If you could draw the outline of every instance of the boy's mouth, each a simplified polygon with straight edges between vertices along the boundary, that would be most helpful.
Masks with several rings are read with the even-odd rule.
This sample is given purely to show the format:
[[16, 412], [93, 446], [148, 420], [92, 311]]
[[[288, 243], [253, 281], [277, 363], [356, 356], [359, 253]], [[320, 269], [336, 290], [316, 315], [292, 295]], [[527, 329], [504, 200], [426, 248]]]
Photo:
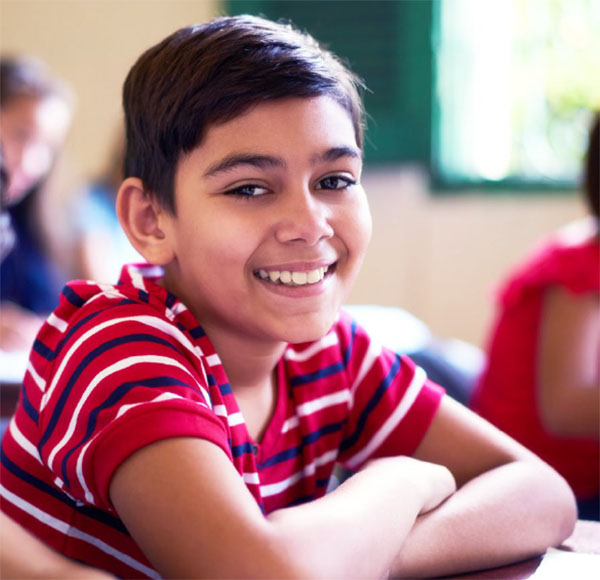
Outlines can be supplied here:
[[316, 284], [322, 281], [326, 276], [330, 275], [335, 269], [335, 263], [329, 266], [325, 266], [306, 271], [272, 270], [268, 270], [261, 269], [254, 271], [254, 275], [263, 280], [270, 283], [287, 286], [302, 286]]

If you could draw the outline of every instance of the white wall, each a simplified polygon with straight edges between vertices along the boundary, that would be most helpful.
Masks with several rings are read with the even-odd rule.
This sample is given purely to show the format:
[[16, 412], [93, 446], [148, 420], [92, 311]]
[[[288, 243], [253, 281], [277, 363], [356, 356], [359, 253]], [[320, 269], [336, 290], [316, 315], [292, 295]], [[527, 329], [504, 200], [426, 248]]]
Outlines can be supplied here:
[[[456, 195], [445, 198], [428, 196], [423, 180], [409, 171], [367, 172], [364, 180], [370, 196], [375, 228], [372, 245], [350, 301], [403, 306], [422, 318], [437, 333], [481, 343], [491, 312], [491, 291], [494, 284], [535, 239], [584, 212], [577, 199], [556, 195]], [[69, 145], [70, 154], [85, 176], [92, 176], [103, 168], [120, 118], [120, 92], [124, 77], [138, 55], [146, 48], [179, 27], [201, 21], [217, 13], [220, 4], [215, 0], [0, 0], [0, 48], [2, 52], [27, 53], [39, 56], [72, 85], [78, 97], [78, 107]]]

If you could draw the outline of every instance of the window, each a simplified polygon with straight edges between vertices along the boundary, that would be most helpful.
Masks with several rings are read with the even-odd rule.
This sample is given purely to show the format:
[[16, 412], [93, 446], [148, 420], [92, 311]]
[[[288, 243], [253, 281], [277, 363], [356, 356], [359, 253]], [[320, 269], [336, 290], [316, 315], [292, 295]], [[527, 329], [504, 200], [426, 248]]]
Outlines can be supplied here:
[[299, 28], [307, 31], [349, 64], [351, 69], [363, 79], [368, 89], [364, 96], [365, 105], [368, 115], [365, 148], [366, 165], [412, 161], [429, 161], [431, 146], [432, 55], [430, 37], [432, 3], [426, 1], [348, 0], [315, 1], [309, 0], [231, 0], [225, 4], [229, 14], [251, 13], [276, 20], [281, 18], [290, 20]]
[[438, 178], [448, 184], [482, 183], [550, 185], [561, 187], [575, 184], [579, 177], [591, 119], [591, 110], [600, 107], [600, 4], [594, 0], [452, 0], [437, 3], [435, 45], [437, 130], [434, 135], [434, 164]]
[[366, 166], [417, 161], [430, 169], [434, 181], [441, 189], [472, 187], [573, 188], [578, 180], [593, 109], [600, 109], [600, 76], [597, 63], [600, 50], [600, 3], [596, 0], [314, 0], [229, 0], [225, 5], [229, 13], [254, 13], [273, 19], [284, 18], [305, 29], [349, 63], [366, 84], [365, 104], [368, 115], [365, 150]]

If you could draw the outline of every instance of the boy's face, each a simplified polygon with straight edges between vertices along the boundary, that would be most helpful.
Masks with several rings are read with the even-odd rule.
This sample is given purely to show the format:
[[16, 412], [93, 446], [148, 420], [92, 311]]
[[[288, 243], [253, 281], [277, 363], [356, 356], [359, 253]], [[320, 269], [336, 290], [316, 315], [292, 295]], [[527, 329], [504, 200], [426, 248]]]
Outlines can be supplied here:
[[261, 104], [231, 121], [210, 128], [201, 144], [179, 162], [175, 179], [176, 216], [167, 216], [164, 229], [176, 258], [165, 267], [164, 285], [185, 303], [217, 344], [227, 339], [275, 342], [303, 342], [320, 338], [328, 331], [359, 270], [371, 234], [371, 220], [364, 190], [360, 184], [362, 161], [349, 114], [332, 99], [325, 97], [288, 99]]

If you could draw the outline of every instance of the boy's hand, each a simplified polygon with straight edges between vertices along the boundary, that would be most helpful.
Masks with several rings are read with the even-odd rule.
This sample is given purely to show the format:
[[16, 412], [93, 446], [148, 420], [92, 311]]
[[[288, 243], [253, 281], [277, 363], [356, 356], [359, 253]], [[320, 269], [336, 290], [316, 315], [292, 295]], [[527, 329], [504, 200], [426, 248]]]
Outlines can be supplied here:
[[456, 491], [456, 483], [451, 471], [444, 466], [419, 460], [406, 456], [397, 456], [377, 459], [370, 462], [365, 466], [364, 470], [370, 470], [377, 469], [382, 470], [382, 477], [397, 477], [403, 480], [411, 479], [414, 486], [414, 491], [420, 502], [419, 514], [425, 513], [437, 507]]

